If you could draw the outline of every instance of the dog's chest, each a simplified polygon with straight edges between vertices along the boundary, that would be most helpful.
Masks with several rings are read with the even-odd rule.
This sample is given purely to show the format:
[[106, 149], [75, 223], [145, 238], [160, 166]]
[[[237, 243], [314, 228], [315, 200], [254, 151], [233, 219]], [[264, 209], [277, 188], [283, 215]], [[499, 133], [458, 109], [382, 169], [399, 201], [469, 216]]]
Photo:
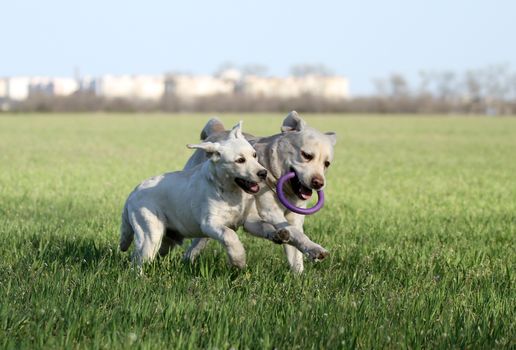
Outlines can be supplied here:
[[240, 198], [239, 200], [232, 200], [222, 201], [217, 204], [212, 212], [215, 216], [219, 218], [225, 226], [236, 229], [237, 227], [242, 225], [245, 218], [249, 210], [250, 204], [250, 200]]

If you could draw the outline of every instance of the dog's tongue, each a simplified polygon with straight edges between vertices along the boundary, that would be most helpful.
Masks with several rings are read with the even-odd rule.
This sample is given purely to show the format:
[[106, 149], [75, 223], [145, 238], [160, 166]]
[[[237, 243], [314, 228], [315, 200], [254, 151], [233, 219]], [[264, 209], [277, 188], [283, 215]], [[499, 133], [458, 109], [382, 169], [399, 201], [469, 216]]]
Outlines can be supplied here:
[[259, 185], [257, 183], [253, 183], [255, 184], [252, 184], [249, 188], [250, 191], [254, 193], [258, 192], [259, 190]]
[[312, 190], [306, 187], [302, 186], [301, 185], [299, 192], [300, 195], [303, 200], [308, 200], [312, 195]]

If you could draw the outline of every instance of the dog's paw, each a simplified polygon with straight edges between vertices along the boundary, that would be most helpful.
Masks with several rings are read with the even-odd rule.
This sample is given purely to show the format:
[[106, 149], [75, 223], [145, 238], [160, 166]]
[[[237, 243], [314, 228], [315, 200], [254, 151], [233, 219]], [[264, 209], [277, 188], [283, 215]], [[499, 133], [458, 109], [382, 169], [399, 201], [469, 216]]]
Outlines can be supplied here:
[[323, 260], [329, 256], [329, 251], [321, 247], [318, 247], [320, 248], [309, 250], [307, 253], [308, 255], [313, 261], [318, 262]]
[[238, 247], [233, 247], [237, 249], [229, 249], [228, 252], [228, 257], [229, 263], [230, 265], [239, 269], [244, 269], [246, 266], [246, 257], [245, 250], [243, 250], [243, 246], [240, 250]]
[[283, 244], [289, 242], [290, 238], [290, 234], [288, 230], [286, 229], [281, 229], [277, 231], [276, 231], [273, 237], [272, 236], [272, 241], [277, 244]]
[[245, 258], [243, 259], [230, 259], [229, 264], [230, 266], [239, 270], [245, 269], [246, 267], [246, 263]]
[[198, 255], [199, 254], [196, 254], [190, 250], [186, 251], [188, 252], [185, 252], [182, 258], [183, 262], [193, 264], [195, 261]]

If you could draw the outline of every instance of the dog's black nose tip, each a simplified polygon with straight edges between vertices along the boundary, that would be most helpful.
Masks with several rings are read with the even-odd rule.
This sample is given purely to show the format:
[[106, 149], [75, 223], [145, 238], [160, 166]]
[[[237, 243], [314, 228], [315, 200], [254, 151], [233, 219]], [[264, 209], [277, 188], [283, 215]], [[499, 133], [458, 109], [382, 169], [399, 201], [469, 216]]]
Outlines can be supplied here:
[[324, 186], [324, 181], [323, 179], [318, 177], [314, 177], [311, 181], [311, 186], [313, 189], [318, 190]]
[[260, 179], [265, 180], [267, 176], [267, 170], [261, 169], [263, 170], [258, 171], [257, 174]]

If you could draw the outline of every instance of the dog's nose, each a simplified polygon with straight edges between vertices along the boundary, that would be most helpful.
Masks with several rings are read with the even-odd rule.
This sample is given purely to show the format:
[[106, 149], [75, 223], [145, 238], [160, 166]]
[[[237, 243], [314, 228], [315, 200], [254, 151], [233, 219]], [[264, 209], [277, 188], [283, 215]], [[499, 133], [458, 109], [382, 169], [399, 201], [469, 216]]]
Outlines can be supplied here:
[[267, 176], [267, 170], [263, 169], [259, 171], [258, 170], [257, 174], [260, 179], [265, 180]]
[[316, 190], [318, 190], [324, 186], [324, 180], [318, 176], [316, 176], [312, 178], [311, 183], [311, 187]]

